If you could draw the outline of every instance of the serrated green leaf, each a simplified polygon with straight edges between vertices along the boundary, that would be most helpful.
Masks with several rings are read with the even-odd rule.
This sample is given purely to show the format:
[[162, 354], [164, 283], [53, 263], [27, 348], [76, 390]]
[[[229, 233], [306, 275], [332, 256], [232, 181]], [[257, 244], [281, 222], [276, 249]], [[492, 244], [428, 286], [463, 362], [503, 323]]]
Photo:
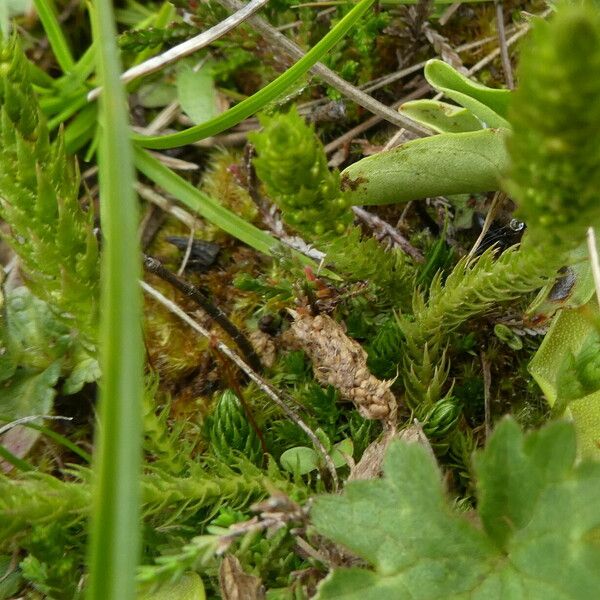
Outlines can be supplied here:
[[62, 388], [62, 392], [67, 395], [74, 394], [81, 390], [85, 384], [97, 381], [101, 375], [100, 367], [97, 359], [81, 350], [74, 359], [74, 366], [64, 383]]
[[555, 423], [537, 432], [523, 435], [512, 421], [507, 420], [500, 425], [477, 461], [479, 477], [477, 488], [484, 530], [453, 511], [443, 492], [441, 476], [429, 454], [420, 445], [397, 442], [390, 447], [385, 462], [385, 479], [349, 483], [343, 496], [324, 496], [317, 498], [311, 516], [318, 531], [369, 562], [374, 569], [335, 569], [322, 583], [315, 598], [319, 600], [362, 600], [415, 598], [420, 600], [469, 599], [577, 600], [595, 597], [600, 586], [600, 542], [600, 464], [587, 463], [575, 468], [573, 433], [570, 424]]
[[506, 118], [508, 113], [508, 106], [511, 95], [510, 90], [489, 88], [469, 79], [441, 60], [433, 59], [426, 64], [424, 72], [426, 79], [436, 90], [440, 91], [467, 109], [488, 127], [510, 129], [510, 124]]
[[181, 64], [177, 71], [176, 84], [178, 99], [184, 112], [196, 125], [216, 117], [219, 113], [217, 103], [217, 94], [212, 75], [210, 64], [205, 64], [196, 71], [190, 63], [186, 62]]
[[565, 422], [556, 422], [538, 431], [528, 434], [526, 443], [516, 422], [506, 419], [497, 428], [488, 445], [487, 451], [479, 456], [476, 461], [478, 480], [481, 490], [478, 506], [479, 513], [486, 531], [501, 547], [505, 547], [513, 531], [524, 527], [530, 520], [540, 495], [548, 482], [557, 481], [565, 477], [575, 461], [575, 436], [572, 426]]
[[436, 100], [416, 100], [404, 103], [400, 106], [399, 111], [415, 121], [425, 125], [431, 129], [439, 133], [456, 133], [480, 130], [483, 128], [481, 122], [467, 109]]
[[71, 330], [56, 316], [47, 303], [33, 295], [28, 288], [20, 287], [12, 290], [7, 294], [5, 309], [0, 317], [0, 382], [6, 381], [14, 375], [18, 368], [33, 374], [46, 369], [50, 365], [60, 362], [64, 373], [67, 377], [62, 391], [66, 394], [76, 393], [87, 383], [95, 381], [100, 377], [98, 362], [73, 335]]
[[[33, 295], [27, 287], [20, 287], [12, 290], [8, 293], [6, 299], [5, 322], [7, 343], [11, 360], [20, 367], [31, 370], [41, 370], [46, 368], [67, 352], [73, 340], [68, 328], [58, 320], [47, 304]], [[0, 357], [0, 362], [8, 359], [8, 354], [6, 358]]]

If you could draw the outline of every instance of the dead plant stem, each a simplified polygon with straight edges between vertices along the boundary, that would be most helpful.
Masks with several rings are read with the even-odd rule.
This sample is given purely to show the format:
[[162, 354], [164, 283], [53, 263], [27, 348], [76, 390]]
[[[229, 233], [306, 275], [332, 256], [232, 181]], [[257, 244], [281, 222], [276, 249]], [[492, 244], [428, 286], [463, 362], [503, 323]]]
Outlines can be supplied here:
[[[398, 126], [402, 126], [417, 135], [424, 136], [431, 135], [429, 130], [373, 98], [355, 86], [346, 81], [322, 63], [318, 62], [312, 67], [311, 72], [318, 76], [345, 96], [376, 115]], [[304, 55], [304, 51], [265, 20], [258, 16], [248, 17], [248, 23], [254, 28], [274, 47], [284, 52], [294, 60], [300, 60]], [[238, 0], [217, 0], [220, 5], [232, 10], [239, 10], [242, 5]]]
[[[184, 42], [125, 71], [121, 76], [121, 80], [126, 83], [138, 78], [155, 72], [174, 62], [203, 48], [215, 41], [244, 21], [251, 15], [266, 5], [269, 0], [252, 0], [246, 5], [240, 4], [239, 10], [211, 28]], [[101, 88], [96, 88], [88, 93], [88, 102], [97, 99], [101, 92]]]

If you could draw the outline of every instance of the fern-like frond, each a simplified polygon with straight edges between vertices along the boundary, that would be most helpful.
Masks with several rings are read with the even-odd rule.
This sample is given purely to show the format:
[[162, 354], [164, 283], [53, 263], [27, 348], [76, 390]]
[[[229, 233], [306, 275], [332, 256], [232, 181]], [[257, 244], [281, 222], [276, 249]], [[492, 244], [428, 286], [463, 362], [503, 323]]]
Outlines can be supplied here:
[[[141, 481], [142, 495], [142, 513], [146, 521], [157, 527], [172, 519], [174, 515], [181, 521], [203, 510], [204, 517], [224, 505], [237, 509], [267, 494], [264, 472], [244, 461], [242, 474], [223, 469], [221, 475], [204, 472], [200, 469], [194, 469], [191, 477], [179, 477], [157, 470], [144, 474]], [[71, 474], [79, 479], [75, 481], [62, 480], [47, 474], [30, 472], [18, 478], [0, 477], [0, 538], [5, 545], [15, 536], [37, 526], [43, 526], [55, 521], [71, 524], [82, 521], [88, 516], [92, 497], [92, 491], [88, 470], [79, 469]], [[280, 478], [284, 489], [287, 484]]]
[[50, 305], [71, 327], [83, 333], [87, 340], [93, 342], [96, 336], [98, 283], [98, 244], [93, 232], [93, 211], [83, 209], [78, 200], [80, 177], [75, 161], [66, 155], [62, 133], [51, 142], [46, 123], [29, 80], [27, 61], [17, 39], [13, 37], [5, 43], [0, 42], [0, 216], [8, 223], [11, 232], [5, 239], [21, 259], [22, 271], [31, 290]]
[[171, 46], [181, 43], [198, 34], [199, 30], [196, 26], [184, 22], [178, 23], [173, 22], [166, 28], [152, 27], [141, 29], [132, 29], [123, 33], [118, 40], [119, 47], [126, 52], [138, 53], [148, 49], [154, 49], [164, 44]]
[[440, 396], [448, 367], [439, 366], [450, 333], [470, 318], [483, 314], [499, 303], [506, 302], [538, 289], [553, 279], [567, 258], [560, 251], [552, 255], [542, 249], [521, 249], [511, 248], [496, 258], [493, 249], [486, 251], [473, 263], [466, 258], [461, 259], [443, 284], [439, 273], [432, 281], [427, 301], [419, 290], [415, 295], [412, 316], [401, 318], [400, 324], [405, 340], [404, 350], [405, 386], [414, 404], [435, 402]]

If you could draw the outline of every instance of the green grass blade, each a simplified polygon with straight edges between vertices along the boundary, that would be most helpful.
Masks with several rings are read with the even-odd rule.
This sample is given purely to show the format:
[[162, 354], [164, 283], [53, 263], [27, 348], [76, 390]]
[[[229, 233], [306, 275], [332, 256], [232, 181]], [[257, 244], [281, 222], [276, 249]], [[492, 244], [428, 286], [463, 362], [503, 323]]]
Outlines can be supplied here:
[[11, 452], [2, 445], [0, 443], [0, 458], [12, 465], [20, 471], [25, 472], [34, 471], [35, 469], [31, 464], [24, 460], [18, 457]]
[[138, 169], [163, 189], [175, 197], [195, 213], [200, 215], [233, 236], [257, 250], [266, 254], [270, 254], [273, 247], [278, 246], [279, 242], [268, 233], [257, 228], [221, 205], [215, 200], [202, 192], [189, 183], [144, 150], [137, 148], [135, 152], [135, 162]]
[[48, 122], [48, 126], [51, 131], [55, 129], [87, 105], [87, 99], [84, 92], [80, 97], [75, 99], [65, 106], [63, 110], [53, 117]]
[[[272, 255], [274, 250], [281, 247], [281, 243], [267, 232], [257, 228], [223, 206], [211, 197], [203, 193], [141, 148], [135, 148], [135, 163], [138, 170], [171, 195], [195, 213], [203, 217], [229, 234], [262, 253]], [[315, 261], [299, 252], [292, 250], [295, 257], [303, 264], [316, 267]], [[339, 282], [340, 277], [328, 269], [320, 269], [321, 274]]]
[[89, 104], [81, 110], [65, 128], [65, 146], [68, 153], [73, 154], [91, 140], [96, 132], [98, 112], [98, 108], [96, 104]]
[[257, 112], [269, 102], [275, 99], [297, 80], [301, 77], [333, 47], [336, 43], [340, 41], [370, 7], [374, 0], [361, 0], [339, 23], [296, 63], [276, 79], [255, 94], [215, 118], [183, 131], [172, 134], [160, 136], [153, 136], [133, 135], [134, 141], [143, 147], [155, 149], [164, 149], [182, 146], [217, 134], [234, 126], [246, 118]]
[[100, 105], [100, 125], [101, 129], [99, 153], [100, 211], [104, 237], [102, 271], [100, 341], [102, 375], [99, 411], [99, 420], [94, 459], [94, 491], [89, 556], [90, 579], [87, 594], [88, 600], [134, 600], [136, 591], [135, 577], [140, 545], [139, 487], [141, 446], [141, 408], [143, 392], [143, 348], [141, 334], [141, 300], [138, 283], [141, 274], [137, 233], [138, 213], [134, 187], [134, 172], [124, 89], [119, 79], [120, 70], [111, 0], [97, 0], [92, 6], [92, 25], [98, 51], [97, 60], [98, 71], [104, 91]]
[[85, 462], [90, 463], [92, 459], [91, 455], [64, 436], [45, 426], [37, 424], [34, 422], [24, 423], [25, 427], [31, 428], [41, 432], [47, 437], [66, 448], [84, 460]]
[[34, 0], [34, 4], [47, 36], [51, 47], [59, 65], [64, 73], [68, 72], [73, 69], [75, 62], [71, 53], [69, 46], [57, 17], [55, 9], [52, 0]]

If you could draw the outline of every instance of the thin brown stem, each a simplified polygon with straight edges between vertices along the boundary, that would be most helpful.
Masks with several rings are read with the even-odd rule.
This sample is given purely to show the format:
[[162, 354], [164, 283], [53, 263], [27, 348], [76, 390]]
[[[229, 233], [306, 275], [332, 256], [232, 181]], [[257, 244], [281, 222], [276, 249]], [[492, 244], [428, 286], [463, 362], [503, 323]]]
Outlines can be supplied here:
[[360, 207], [354, 206], [351, 208], [355, 214], [370, 227], [381, 237], [387, 237], [391, 240], [393, 244], [399, 247], [407, 254], [412, 257], [415, 262], [424, 263], [424, 258], [422, 254], [418, 249], [411, 245], [409, 241], [396, 229], [391, 225], [376, 215], [373, 214]]
[[197, 288], [191, 284], [181, 279], [167, 269], [156, 259], [145, 254], [143, 263], [145, 270], [156, 275], [170, 284], [199, 305], [232, 339], [240, 349], [253, 369], [257, 371], [262, 371], [262, 365], [260, 359], [249, 341], [243, 333], [234, 325], [223, 311], [213, 303]]
[[500, 0], [496, 2], [496, 16], [500, 53], [507, 86], [510, 90], [514, 88], [514, 80], [511, 62], [509, 55], [504, 20], [503, 2]]

